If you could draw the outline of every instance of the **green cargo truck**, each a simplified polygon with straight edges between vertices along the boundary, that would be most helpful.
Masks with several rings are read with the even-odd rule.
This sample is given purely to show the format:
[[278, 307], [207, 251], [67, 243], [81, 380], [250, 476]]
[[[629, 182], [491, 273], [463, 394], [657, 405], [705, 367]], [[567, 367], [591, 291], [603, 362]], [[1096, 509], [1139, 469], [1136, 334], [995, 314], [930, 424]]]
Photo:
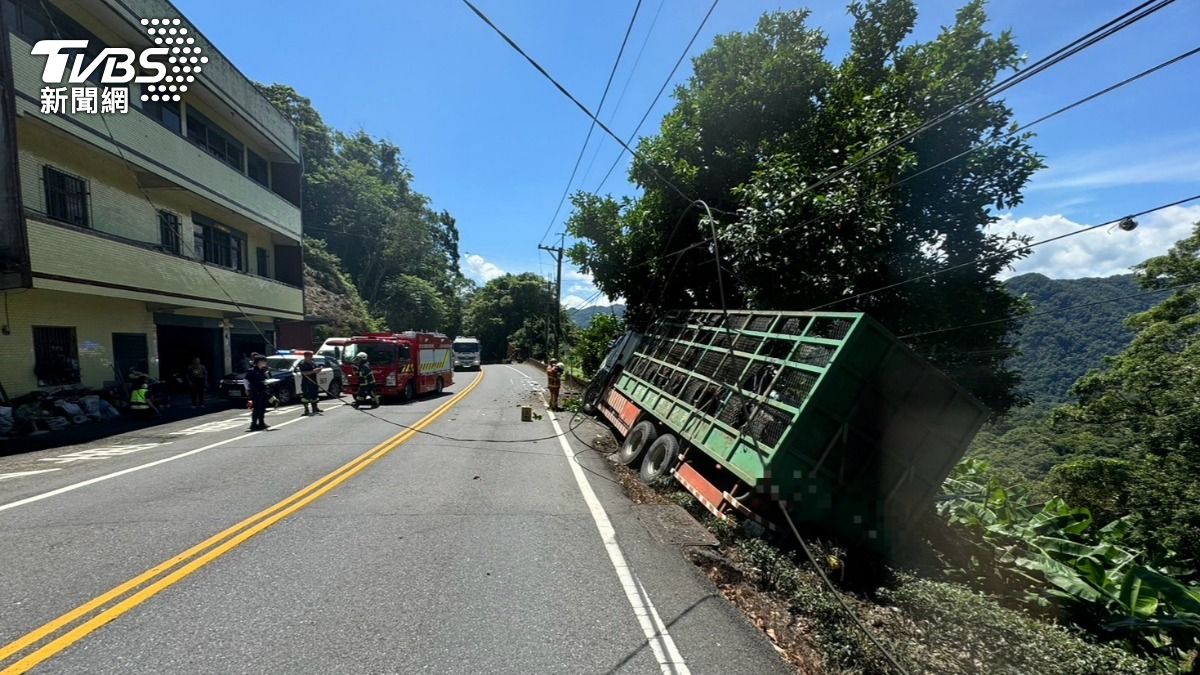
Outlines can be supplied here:
[[624, 437], [618, 460], [631, 465], [640, 462], [642, 478], [652, 481], [673, 477], [715, 514], [723, 518], [735, 512], [772, 529], [781, 504], [795, 520], [835, 535], [845, 543], [890, 554], [927, 512], [933, 496], [988, 415], [983, 406], [868, 316], [857, 313], [695, 310], [669, 313], [642, 335], [629, 335], [614, 345], [591, 403]]

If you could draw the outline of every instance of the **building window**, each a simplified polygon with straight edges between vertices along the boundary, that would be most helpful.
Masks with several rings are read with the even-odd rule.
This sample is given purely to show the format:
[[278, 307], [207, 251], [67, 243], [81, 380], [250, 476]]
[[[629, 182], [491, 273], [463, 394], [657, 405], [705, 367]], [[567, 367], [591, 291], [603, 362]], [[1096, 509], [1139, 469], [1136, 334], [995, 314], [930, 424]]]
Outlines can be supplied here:
[[55, 219], [83, 227], [89, 227], [88, 206], [88, 194], [86, 182], [81, 178], [64, 173], [45, 165], [43, 178], [45, 186], [46, 208], [47, 215]]
[[187, 137], [194, 142], [222, 161], [234, 168], [240, 173], [244, 171], [244, 146], [228, 133], [200, 113], [189, 107], [187, 114]]
[[[93, 62], [107, 46], [62, 11], [48, 3], [41, 0], [4, 0], [3, 9], [5, 22], [12, 31], [32, 43], [48, 39], [88, 40], [88, 45], [85, 49], [71, 48], [63, 49], [61, 53], [70, 55], [84, 54], [88, 63]], [[100, 67], [92, 71], [86, 78], [94, 83], [100, 84], [104, 68]], [[73, 65], [74, 57], [68, 62]]]
[[81, 380], [75, 327], [45, 327], [33, 326], [33, 333], [35, 360], [34, 369], [39, 386], [50, 386], [78, 384]]
[[163, 250], [177, 255], [181, 254], [181, 219], [177, 214], [166, 211], [159, 211], [160, 238], [161, 244]]
[[247, 175], [252, 179], [265, 187], [269, 187], [269, 173], [267, 160], [255, 153], [254, 151], [247, 149]]
[[261, 247], [256, 249], [256, 264], [258, 277], [270, 278], [269, 267], [269, 258], [267, 250]]
[[193, 214], [195, 247], [205, 262], [240, 271], [248, 271], [247, 244], [245, 235], [198, 214]]
[[180, 103], [169, 101], [147, 101], [142, 103], [142, 110], [144, 114], [158, 122], [175, 133], [181, 133], [181, 114]]

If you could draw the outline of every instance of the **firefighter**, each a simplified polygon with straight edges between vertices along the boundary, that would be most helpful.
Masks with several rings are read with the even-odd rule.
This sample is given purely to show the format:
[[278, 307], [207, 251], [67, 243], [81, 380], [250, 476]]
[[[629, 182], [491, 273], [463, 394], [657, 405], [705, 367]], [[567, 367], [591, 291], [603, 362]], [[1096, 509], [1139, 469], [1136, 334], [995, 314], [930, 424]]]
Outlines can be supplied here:
[[304, 406], [303, 416], [322, 414], [318, 406], [320, 389], [317, 377], [320, 369], [313, 359], [313, 353], [306, 350], [303, 354], [303, 359], [298, 366], [301, 376], [301, 399]]
[[260, 355], [256, 355], [253, 361], [253, 366], [245, 375], [252, 404], [251, 422], [250, 431], [268, 430], [265, 420], [266, 407], [270, 398], [267, 385], [267, 381], [270, 376], [268, 371], [266, 358]]
[[560, 362], [551, 362], [547, 369], [547, 386], [550, 396], [549, 410], [555, 411], [559, 410], [558, 403], [561, 384], [561, 377], [566, 367]]
[[376, 381], [366, 353], [359, 353], [355, 358], [358, 380], [358, 387], [355, 394], [354, 401], [355, 408], [359, 403], [366, 402], [372, 403], [372, 407], [378, 407], [378, 399], [375, 391]]

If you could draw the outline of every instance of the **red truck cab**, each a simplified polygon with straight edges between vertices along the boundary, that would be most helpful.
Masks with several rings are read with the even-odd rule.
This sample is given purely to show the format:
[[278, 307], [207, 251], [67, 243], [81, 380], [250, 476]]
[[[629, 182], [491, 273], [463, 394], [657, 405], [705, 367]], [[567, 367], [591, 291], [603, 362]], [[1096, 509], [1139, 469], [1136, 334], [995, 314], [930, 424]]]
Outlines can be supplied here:
[[377, 394], [387, 397], [399, 397], [408, 400], [427, 393], [440, 393], [444, 388], [453, 385], [452, 340], [444, 334], [409, 331], [401, 333], [372, 333], [350, 338], [343, 347], [342, 367], [346, 389], [352, 396], [358, 388], [357, 355], [365, 353], [375, 378]]

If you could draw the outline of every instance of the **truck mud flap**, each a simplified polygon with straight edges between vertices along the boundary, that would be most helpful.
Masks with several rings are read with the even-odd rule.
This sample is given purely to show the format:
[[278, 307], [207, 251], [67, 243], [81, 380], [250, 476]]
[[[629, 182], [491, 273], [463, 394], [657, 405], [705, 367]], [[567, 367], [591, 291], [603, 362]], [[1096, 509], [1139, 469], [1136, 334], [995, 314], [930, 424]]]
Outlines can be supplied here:
[[617, 430], [623, 439], [642, 414], [642, 410], [635, 404], [615, 389], [609, 389], [604, 399], [600, 402], [599, 409], [604, 416]]

